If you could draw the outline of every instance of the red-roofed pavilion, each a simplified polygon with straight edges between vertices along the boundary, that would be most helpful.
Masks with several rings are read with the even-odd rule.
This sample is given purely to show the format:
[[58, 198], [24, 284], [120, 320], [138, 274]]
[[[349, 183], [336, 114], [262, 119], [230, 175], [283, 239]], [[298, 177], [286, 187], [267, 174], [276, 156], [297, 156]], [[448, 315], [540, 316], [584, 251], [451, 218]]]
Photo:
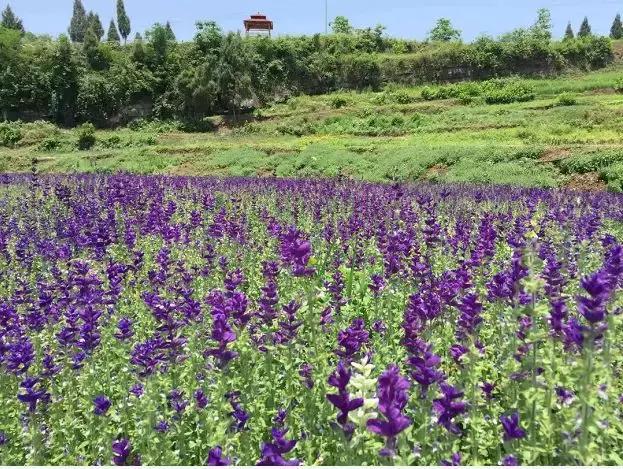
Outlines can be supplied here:
[[252, 15], [247, 19], [244, 20], [244, 25], [247, 36], [253, 33], [258, 34], [267, 33], [269, 37], [273, 28], [273, 22], [267, 18], [267, 16], [259, 13], [258, 14]]

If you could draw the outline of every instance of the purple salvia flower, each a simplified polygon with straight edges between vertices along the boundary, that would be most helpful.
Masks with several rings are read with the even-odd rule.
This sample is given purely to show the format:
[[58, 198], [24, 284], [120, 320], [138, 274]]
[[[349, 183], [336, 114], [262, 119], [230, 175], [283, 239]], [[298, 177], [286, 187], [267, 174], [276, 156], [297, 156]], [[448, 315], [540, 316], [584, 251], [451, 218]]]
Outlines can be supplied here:
[[209, 452], [207, 463], [208, 466], [227, 466], [231, 465], [231, 460], [223, 456], [222, 452], [222, 448], [219, 446], [215, 446], [217, 447], [212, 448]]
[[504, 441], [509, 441], [515, 439], [520, 439], [524, 438], [526, 434], [524, 430], [521, 428], [519, 420], [519, 414], [516, 410], [515, 412], [508, 416], [501, 416], [500, 419], [504, 432]]
[[100, 416], [106, 415], [106, 414], [111, 406], [111, 401], [104, 395], [99, 395], [93, 399], [94, 409], [94, 414]]
[[396, 448], [396, 436], [411, 425], [411, 419], [402, 413], [408, 401], [408, 396], [407, 392], [410, 387], [409, 381], [401, 375], [398, 367], [392, 364], [382, 373], [378, 380], [378, 385], [377, 392], [379, 400], [378, 409], [385, 419], [370, 419], [367, 423], [367, 429], [372, 432], [385, 438], [386, 442], [384, 449], [382, 451], [382, 456], [394, 456]]

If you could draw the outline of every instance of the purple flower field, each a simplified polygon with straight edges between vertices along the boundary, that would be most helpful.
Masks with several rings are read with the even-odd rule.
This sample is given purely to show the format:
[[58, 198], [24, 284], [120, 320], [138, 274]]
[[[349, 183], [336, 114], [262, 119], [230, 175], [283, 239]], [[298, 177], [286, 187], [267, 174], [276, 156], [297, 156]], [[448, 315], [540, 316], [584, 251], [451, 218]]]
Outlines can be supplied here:
[[425, 185], [379, 185], [353, 182], [115, 176], [57, 176], [1, 175], [0, 188], [0, 464], [13, 465], [230, 465], [526, 465], [623, 464], [623, 355], [621, 351], [623, 294], [623, 197], [604, 193], [589, 194], [496, 187]]

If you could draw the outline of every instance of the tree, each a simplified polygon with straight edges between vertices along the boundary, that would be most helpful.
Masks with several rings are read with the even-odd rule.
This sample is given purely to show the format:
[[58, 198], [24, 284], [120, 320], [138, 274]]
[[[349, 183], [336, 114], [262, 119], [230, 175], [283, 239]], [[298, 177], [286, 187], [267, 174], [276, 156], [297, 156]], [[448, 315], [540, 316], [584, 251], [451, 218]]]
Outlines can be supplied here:
[[334, 34], [352, 34], [354, 30], [349, 21], [347, 17], [341, 16], [337, 16], [330, 25]]
[[[90, 28], [94, 32], [99, 42], [103, 37], [105, 32], [98, 14], [92, 13], [94, 12], [89, 12], [87, 18], [87, 32]], [[85, 35], [86, 38], [86, 32]]]
[[167, 37], [169, 41], [176, 41], [176, 37], [172, 29], [171, 25], [169, 21], [166, 22], [165, 28], [167, 33]]
[[93, 25], [91, 25], [86, 32], [83, 44], [83, 51], [91, 69], [96, 70], [102, 70], [108, 67], [107, 61], [100, 48], [100, 41]]
[[621, 15], [617, 14], [612, 25], [610, 35], [611, 38], [616, 40], [621, 39], [623, 38], [623, 25], [621, 19]]
[[107, 35], [107, 42], [115, 44], [120, 44], [120, 37], [116, 26], [113, 19], [112, 21], [111, 19]]
[[142, 37], [140, 33], [136, 33], [135, 39], [133, 43], [132, 54], [132, 60], [137, 63], [144, 63], [146, 56]]
[[461, 37], [461, 32], [453, 27], [450, 20], [446, 18], [440, 18], [437, 22], [435, 26], [429, 33], [429, 40], [435, 42], [443, 42], [460, 41]]
[[592, 35], [592, 30], [587, 17], [585, 17], [581, 25], [578, 33], [578, 37], [584, 38]]
[[2, 19], [0, 23], [0, 26], [5, 28], [14, 30], [18, 31], [23, 34], [25, 31], [22, 20], [15, 15], [11, 8], [8, 4], [6, 8], [2, 13]]
[[87, 15], [81, 0], [74, 0], [73, 13], [70, 24], [69, 29], [69, 33], [70, 37], [73, 42], [83, 42], [86, 32], [88, 26], [87, 21]]
[[542, 8], [538, 10], [537, 16], [537, 20], [531, 28], [531, 32], [533, 36], [537, 39], [545, 42], [549, 42], [552, 37], [552, 25], [551, 14], [550, 9]]
[[79, 87], [78, 82], [78, 68], [73, 56], [71, 44], [65, 35], [61, 35], [59, 39], [58, 44], [52, 58], [52, 64], [50, 74], [50, 83], [52, 94], [51, 110], [58, 124], [70, 125], [74, 124], [76, 105]]
[[157, 65], [161, 65], [165, 63], [167, 59], [170, 44], [169, 34], [167, 31], [166, 27], [159, 23], [156, 23], [151, 29], [147, 31], [146, 35], [153, 49], [155, 58], [155, 62]]
[[20, 62], [19, 58], [21, 46], [21, 32], [15, 29], [4, 28], [0, 28], [0, 62], [2, 66], [0, 70], [0, 120], [4, 120], [8, 119], [8, 112], [18, 109], [19, 104], [19, 84], [23, 77], [19, 68]]
[[221, 46], [223, 39], [223, 32], [216, 22], [212, 21], [196, 23], [197, 31], [194, 38], [195, 43], [200, 52], [204, 55], [215, 54]]
[[573, 39], [575, 36], [571, 23], [572, 22], [569, 22], [566, 29], [564, 39]]
[[125, 43], [131, 32], [131, 25], [130, 20], [125, 10], [124, 1], [122, 0], [117, 0], [117, 21], [118, 19], [119, 32], [123, 38]]

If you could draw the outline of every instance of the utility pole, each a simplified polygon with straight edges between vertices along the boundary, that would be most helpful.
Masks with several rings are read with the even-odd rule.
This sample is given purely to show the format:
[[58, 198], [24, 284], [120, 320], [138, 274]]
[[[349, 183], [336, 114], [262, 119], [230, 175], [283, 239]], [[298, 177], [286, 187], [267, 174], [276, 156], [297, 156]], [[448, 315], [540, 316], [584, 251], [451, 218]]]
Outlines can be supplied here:
[[328, 0], [325, 0], [325, 35], [328, 34]]

